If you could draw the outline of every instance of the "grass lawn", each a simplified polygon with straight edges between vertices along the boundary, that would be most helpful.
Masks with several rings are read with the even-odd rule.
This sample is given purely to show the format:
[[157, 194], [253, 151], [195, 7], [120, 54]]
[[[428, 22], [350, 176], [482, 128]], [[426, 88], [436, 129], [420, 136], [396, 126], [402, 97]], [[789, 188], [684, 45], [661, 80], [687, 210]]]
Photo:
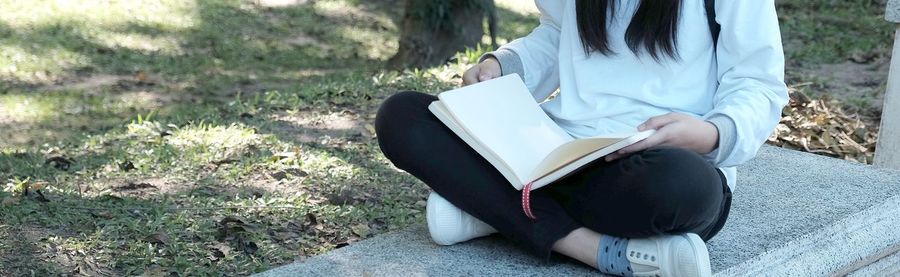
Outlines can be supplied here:
[[[0, 0], [0, 137], [0, 276], [33, 275], [246, 275], [334, 249], [377, 234], [422, 222], [427, 186], [393, 167], [380, 153], [372, 129], [373, 114], [381, 100], [401, 89], [436, 92], [459, 85], [461, 72], [482, 52], [476, 49], [462, 53], [446, 65], [420, 70], [389, 72], [380, 69], [396, 48], [402, 7], [391, 1], [326, 0], [314, 1], [245, 0], [25, 1]], [[891, 26], [883, 20], [879, 1], [778, 0], [789, 61], [788, 84], [813, 96], [831, 96], [876, 123], [885, 78], [881, 76], [890, 51]], [[500, 1], [501, 43], [525, 35], [538, 23], [528, 0]]]

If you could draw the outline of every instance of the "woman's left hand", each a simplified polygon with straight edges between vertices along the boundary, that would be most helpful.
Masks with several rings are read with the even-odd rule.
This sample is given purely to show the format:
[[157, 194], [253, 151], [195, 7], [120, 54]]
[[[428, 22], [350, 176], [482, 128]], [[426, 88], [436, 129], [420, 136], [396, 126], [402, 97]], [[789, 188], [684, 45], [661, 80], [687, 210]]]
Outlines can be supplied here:
[[664, 115], [653, 117], [637, 127], [639, 131], [643, 131], [653, 129], [657, 130], [653, 135], [639, 142], [606, 156], [606, 161], [611, 161], [649, 148], [655, 146], [674, 146], [691, 150], [699, 154], [704, 154], [712, 152], [717, 146], [718, 142], [718, 130], [712, 123], [684, 114], [672, 112]]

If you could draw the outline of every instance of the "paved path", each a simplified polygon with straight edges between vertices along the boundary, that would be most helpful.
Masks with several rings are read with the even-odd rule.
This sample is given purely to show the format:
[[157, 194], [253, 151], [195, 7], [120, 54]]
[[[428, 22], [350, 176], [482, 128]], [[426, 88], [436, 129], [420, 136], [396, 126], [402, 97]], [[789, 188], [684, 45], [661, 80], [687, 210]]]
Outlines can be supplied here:
[[[739, 169], [737, 187], [730, 219], [722, 231], [709, 244], [714, 272], [721, 276], [819, 276], [841, 271], [877, 254], [900, 244], [900, 191], [900, 171], [891, 171], [805, 153], [764, 146], [757, 158]], [[259, 276], [361, 276], [431, 275], [448, 276], [479, 275], [595, 275], [594, 271], [558, 256], [548, 262], [536, 260], [497, 235], [450, 247], [440, 247], [430, 242], [425, 226], [419, 225], [401, 231], [385, 234], [303, 261], [264, 272]]]

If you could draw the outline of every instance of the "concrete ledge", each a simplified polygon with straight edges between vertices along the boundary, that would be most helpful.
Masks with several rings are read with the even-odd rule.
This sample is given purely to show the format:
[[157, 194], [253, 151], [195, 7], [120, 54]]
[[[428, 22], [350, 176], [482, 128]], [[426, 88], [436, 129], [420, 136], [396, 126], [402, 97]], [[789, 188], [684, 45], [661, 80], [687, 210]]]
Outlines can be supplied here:
[[[840, 271], [868, 257], [900, 244], [900, 216], [900, 172], [880, 169], [845, 161], [771, 147], [764, 147], [756, 159], [738, 170], [738, 182], [730, 219], [722, 231], [709, 244], [714, 272], [721, 276], [771, 275], [818, 276]], [[297, 276], [348, 275], [355, 276], [434, 275], [449, 276], [472, 275], [596, 275], [595, 271], [561, 257], [545, 263], [529, 256], [500, 237], [494, 236], [448, 247], [440, 247], [432, 243], [424, 226], [420, 225], [404, 230], [383, 235], [303, 261], [264, 272], [258, 276]]]
[[781, 247], [755, 257], [736, 266], [723, 271], [718, 275], [727, 276], [789, 276], [798, 272], [803, 272], [807, 275], [824, 276], [838, 272], [886, 249], [891, 249], [900, 244], [900, 216], [900, 197], [896, 196], [885, 202], [870, 209], [851, 216], [821, 230], [808, 234]]
[[[862, 268], [854, 270], [846, 275], [852, 277], [879, 276], [900, 276], [900, 252], [896, 252], [891, 255], [879, 259], [874, 262], [869, 264]], [[840, 272], [837, 276], [841, 276]]]
[[888, 21], [896, 23], [900, 23], [900, 1], [896, 0], [889, 0], [886, 7], [885, 18]]

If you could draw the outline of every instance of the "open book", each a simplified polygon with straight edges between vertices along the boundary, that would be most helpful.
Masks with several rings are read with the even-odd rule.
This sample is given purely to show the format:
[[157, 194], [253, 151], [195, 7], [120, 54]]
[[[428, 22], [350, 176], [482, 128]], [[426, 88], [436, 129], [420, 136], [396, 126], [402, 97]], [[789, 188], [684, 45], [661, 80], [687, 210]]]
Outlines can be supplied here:
[[513, 74], [438, 94], [439, 100], [430, 104], [429, 109], [432, 113], [505, 176], [514, 187], [527, 195], [527, 190], [536, 189], [551, 183], [602, 157], [649, 137], [654, 131], [637, 132], [605, 135], [578, 139], [574, 138], [561, 128], [542, 110], [518, 75]]

